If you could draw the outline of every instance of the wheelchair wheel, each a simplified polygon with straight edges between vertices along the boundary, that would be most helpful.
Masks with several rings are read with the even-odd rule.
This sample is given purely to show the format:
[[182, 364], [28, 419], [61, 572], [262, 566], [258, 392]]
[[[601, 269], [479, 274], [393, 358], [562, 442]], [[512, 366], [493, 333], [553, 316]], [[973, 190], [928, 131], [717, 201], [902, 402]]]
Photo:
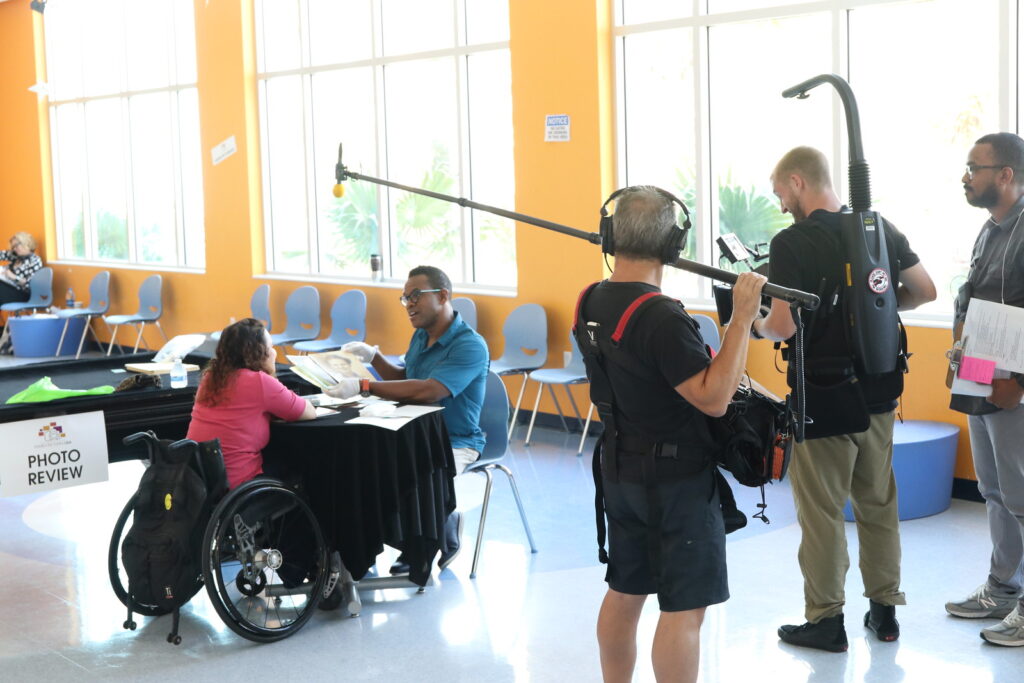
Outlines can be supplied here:
[[257, 479], [241, 485], [224, 498], [214, 511], [204, 537], [202, 567], [208, 594], [216, 610], [229, 628], [242, 637], [257, 642], [272, 642], [289, 636], [301, 629], [314, 613], [327, 577], [327, 555], [319, 525], [308, 505], [293, 491], [274, 479]]
[[[108, 548], [108, 573], [112, 589], [121, 603], [127, 607], [128, 601], [128, 577], [123, 565], [121, 557], [121, 549], [124, 539], [131, 527], [136, 494], [133, 494], [126, 504], [118, 517], [113, 530]], [[158, 616], [170, 613], [170, 610], [157, 605], [136, 603], [133, 611], [144, 616]], [[202, 588], [202, 577], [198, 575], [190, 595], [194, 595]]]

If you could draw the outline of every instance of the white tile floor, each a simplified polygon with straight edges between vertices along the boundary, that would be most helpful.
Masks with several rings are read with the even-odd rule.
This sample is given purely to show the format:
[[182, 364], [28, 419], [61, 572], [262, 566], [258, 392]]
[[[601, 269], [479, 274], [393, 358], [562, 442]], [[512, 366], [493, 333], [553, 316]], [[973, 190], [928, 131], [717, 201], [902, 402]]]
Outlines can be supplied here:
[[[273, 645], [255, 645], [239, 638], [221, 624], [203, 592], [183, 611], [180, 647], [165, 643], [170, 618], [145, 619], [136, 632], [122, 631], [123, 609], [109, 588], [105, 558], [110, 526], [134, 487], [141, 468], [136, 462], [111, 466], [111, 481], [48, 494], [0, 500], [0, 560], [6, 580], [0, 583], [0, 681], [85, 681], [97, 679], [223, 681], [277, 680], [419, 681], [592, 681], [600, 679], [593, 623], [605, 589], [595, 547], [589, 457], [575, 457], [576, 436], [539, 428], [530, 447], [522, 447], [522, 428], [516, 432], [510, 464], [515, 471], [540, 552], [530, 555], [506, 483], [497, 478], [478, 579], [468, 577], [484, 478], [470, 475], [456, 480], [460, 507], [468, 513], [464, 553], [420, 596], [407, 588], [363, 594], [364, 612], [353, 620], [342, 610], [319, 614], [296, 636]], [[703, 633], [702, 680], [707, 682], [960, 681], [975, 683], [1021, 681], [1024, 650], [990, 646], [977, 636], [982, 623], [946, 617], [943, 602], [971, 591], [985, 577], [989, 543], [982, 504], [957, 501], [942, 515], [903, 523], [904, 587], [910, 604], [898, 612], [904, 635], [896, 644], [883, 644], [868, 637], [860, 622], [866, 605], [856, 568], [856, 536], [848, 524], [853, 567], [848, 579], [850, 652], [835, 655], [781, 645], [774, 634], [778, 625], [802, 621], [801, 581], [795, 558], [799, 535], [786, 485], [769, 490], [770, 527], [757, 522], [729, 537], [731, 601], [709, 609]], [[658, 614], [652, 599], [642, 617], [637, 681], [654, 680], [646, 655]], [[755, 491], [737, 488], [743, 509], [752, 510]], [[384, 554], [379, 565], [386, 569], [392, 556]]]

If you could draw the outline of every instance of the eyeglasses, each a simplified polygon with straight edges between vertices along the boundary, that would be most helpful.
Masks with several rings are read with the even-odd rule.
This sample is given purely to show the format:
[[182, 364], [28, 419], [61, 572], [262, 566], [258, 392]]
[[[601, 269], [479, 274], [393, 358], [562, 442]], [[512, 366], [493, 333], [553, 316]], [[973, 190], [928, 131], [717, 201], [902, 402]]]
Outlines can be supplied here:
[[412, 306], [417, 304], [422, 294], [438, 292], [442, 291], [442, 289], [427, 289], [423, 290], [415, 289], [407, 295], [405, 294], [400, 296], [399, 300], [402, 306], [408, 306], [411, 302]]
[[973, 180], [974, 174], [977, 170], [984, 169], [1000, 169], [1005, 167], [1005, 165], [979, 165], [967, 164], [965, 167], [965, 174], [969, 180]]

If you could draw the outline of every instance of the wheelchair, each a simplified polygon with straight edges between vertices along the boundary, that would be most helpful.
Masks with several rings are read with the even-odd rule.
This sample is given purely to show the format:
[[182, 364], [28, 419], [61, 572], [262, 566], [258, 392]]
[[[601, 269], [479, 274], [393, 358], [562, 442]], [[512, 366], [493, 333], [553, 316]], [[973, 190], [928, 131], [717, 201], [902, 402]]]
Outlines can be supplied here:
[[[194, 456], [190, 463], [206, 484], [210, 512], [196, 524], [205, 525], [196, 552], [201, 554], [201, 573], [196, 576], [190, 600], [204, 585], [213, 606], [226, 625], [239, 636], [255, 642], [274, 642], [296, 633], [312, 617], [320, 600], [333, 592], [339, 575], [338, 567], [328, 567], [328, 554], [316, 516], [294, 488], [281, 481], [260, 476], [226, 493], [226, 478], [218, 442], [162, 441], [151, 432], [140, 432], [124, 438], [125, 445], [144, 443], [151, 460], [160, 449], [191, 449]], [[137, 494], [133, 494], [115, 522], [108, 550], [108, 571], [113, 592], [128, 607], [127, 575], [122, 564], [121, 546], [131, 526]], [[145, 616], [159, 616], [169, 611], [158, 606], [133, 603], [132, 609]], [[180, 643], [176, 622], [168, 642]], [[136, 627], [130, 619], [123, 624], [128, 630]]]

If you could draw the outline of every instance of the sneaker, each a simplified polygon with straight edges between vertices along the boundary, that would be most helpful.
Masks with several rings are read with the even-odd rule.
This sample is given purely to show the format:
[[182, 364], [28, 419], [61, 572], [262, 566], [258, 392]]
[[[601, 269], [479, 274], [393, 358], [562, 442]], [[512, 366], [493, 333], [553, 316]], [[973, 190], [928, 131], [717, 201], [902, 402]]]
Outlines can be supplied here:
[[815, 623], [808, 622], [801, 625], [783, 625], [778, 630], [778, 635], [780, 639], [788, 644], [833, 652], [844, 652], [848, 650], [848, 640], [845, 630], [843, 613], [834, 616], [825, 618]]
[[396, 560], [391, 566], [389, 571], [391, 575], [401, 575], [410, 573], [410, 564], [404, 554], [402, 552], [396, 559]]
[[461, 549], [461, 539], [464, 523], [464, 518], [461, 512], [453, 511], [446, 522], [445, 527], [447, 546], [448, 550], [441, 553], [438, 563], [439, 570], [443, 570], [451, 564], [459, 553]]
[[983, 639], [992, 644], [1014, 647], [1024, 646], [1024, 613], [1019, 604], [998, 624], [984, 629], [979, 633]]
[[987, 583], [978, 587], [975, 591], [962, 601], [948, 602], [944, 606], [948, 613], [954, 616], [965, 618], [994, 618], [1001, 619], [1008, 616], [1017, 604], [1019, 596], [1001, 596], [993, 594]]
[[865, 614], [864, 621], [865, 627], [874, 632], [879, 640], [885, 642], [892, 642], [898, 639], [900, 634], [899, 624], [895, 617], [895, 605], [883, 605], [869, 599], [869, 611]]

